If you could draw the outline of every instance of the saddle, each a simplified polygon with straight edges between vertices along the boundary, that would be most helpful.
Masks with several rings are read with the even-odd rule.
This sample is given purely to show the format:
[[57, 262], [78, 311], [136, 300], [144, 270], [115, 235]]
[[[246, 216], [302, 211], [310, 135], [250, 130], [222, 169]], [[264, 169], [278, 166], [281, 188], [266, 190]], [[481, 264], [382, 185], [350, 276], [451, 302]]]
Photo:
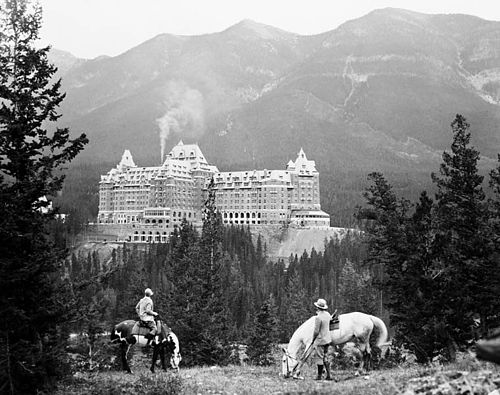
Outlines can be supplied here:
[[131, 334], [131, 335], [135, 335], [144, 336], [150, 333], [151, 329], [143, 324], [143, 322], [139, 320], [140, 321], [136, 321], [136, 322], [132, 329]]
[[[139, 320], [135, 324], [132, 329], [131, 334], [131, 335], [135, 335], [144, 336], [150, 333], [150, 328], [146, 326], [143, 322]], [[161, 333], [162, 333], [162, 329], [164, 330], [166, 335], [167, 335], [172, 331], [170, 327], [164, 323], [162, 325], [159, 320], [156, 324], [157, 329], [156, 333], [157, 335]]]
[[337, 310], [335, 310], [330, 321], [329, 326], [329, 330], [331, 331], [340, 329], [339, 328], [339, 320]]

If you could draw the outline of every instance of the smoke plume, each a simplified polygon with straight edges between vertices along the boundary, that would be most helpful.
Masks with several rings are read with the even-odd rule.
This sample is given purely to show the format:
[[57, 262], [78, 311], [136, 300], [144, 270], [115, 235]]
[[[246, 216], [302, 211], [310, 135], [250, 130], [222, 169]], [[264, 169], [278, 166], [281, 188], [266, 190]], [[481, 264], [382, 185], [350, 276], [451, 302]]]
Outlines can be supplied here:
[[164, 115], [156, 120], [159, 128], [159, 132], [161, 149], [161, 160], [164, 161], [165, 147], [167, 140], [171, 133], [181, 134], [183, 137], [196, 138], [200, 137], [204, 133], [205, 119], [204, 100], [202, 94], [197, 90], [188, 87], [186, 83], [178, 81], [170, 81], [167, 85], [165, 95], [165, 103], [166, 111]]

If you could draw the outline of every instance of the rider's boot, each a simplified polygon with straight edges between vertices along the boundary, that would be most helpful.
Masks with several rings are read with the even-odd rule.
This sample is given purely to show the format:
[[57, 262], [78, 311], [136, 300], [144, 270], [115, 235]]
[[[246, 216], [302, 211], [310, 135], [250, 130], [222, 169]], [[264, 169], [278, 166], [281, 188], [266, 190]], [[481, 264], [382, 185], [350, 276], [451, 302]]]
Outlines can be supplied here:
[[316, 378], [314, 379], [317, 380], [322, 380], [322, 376], [324, 367], [323, 365], [317, 365], [318, 369], [318, 373]]
[[148, 342], [147, 342], [145, 347], [147, 348], [150, 347], [151, 343], [154, 338], [154, 335], [150, 333], [149, 333], [145, 335], [145, 338], [148, 339]]

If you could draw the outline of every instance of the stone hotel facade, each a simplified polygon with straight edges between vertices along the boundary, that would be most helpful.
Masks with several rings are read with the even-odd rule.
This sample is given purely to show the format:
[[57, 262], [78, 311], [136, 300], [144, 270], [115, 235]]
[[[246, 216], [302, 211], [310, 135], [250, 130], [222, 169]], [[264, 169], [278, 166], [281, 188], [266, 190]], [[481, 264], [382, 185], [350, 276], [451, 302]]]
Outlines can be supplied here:
[[304, 227], [330, 227], [330, 216], [321, 210], [319, 190], [319, 174], [315, 167], [315, 161], [308, 160], [302, 148], [295, 162], [290, 161], [285, 170], [255, 170], [231, 172], [219, 172], [216, 166], [209, 164], [197, 144], [184, 144], [180, 141], [166, 157], [162, 165], [157, 167], [138, 167], [134, 162], [130, 151], [125, 151], [119, 164], [105, 175], [101, 176], [99, 188], [99, 202], [98, 225], [100, 232], [114, 234], [120, 239], [135, 242], [165, 242], [170, 234], [184, 219], [196, 226], [201, 226], [203, 204], [207, 196], [209, 181], [214, 178], [216, 193], [216, 204], [222, 215], [224, 224], [275, 227], [291, 226]]

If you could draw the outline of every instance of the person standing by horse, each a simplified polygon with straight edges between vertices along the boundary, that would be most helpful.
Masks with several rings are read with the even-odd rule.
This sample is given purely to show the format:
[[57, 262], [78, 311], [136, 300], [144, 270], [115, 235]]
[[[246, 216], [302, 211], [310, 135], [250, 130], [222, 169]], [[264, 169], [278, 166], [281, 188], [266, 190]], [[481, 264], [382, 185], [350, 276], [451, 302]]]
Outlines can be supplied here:
[[329, 345], [332, 341], [329, 328], [332, 317], [328, 311], [328, 307], [327, 302], [323, 299], [319, 298], [314, 304], [316, 308], [316, 314], [312, 346], [315, 353], [315, 360], [318, 368], [316, 380], [321, 380], [325, 365], [327, 365], [327, 380], [332, 380], [327, 359], [328, 349]]
[[148, 287], [144, 292], [145, 296], [137, 303], [136, 307], [136, 311], [139, 316], [142, 326], [150, 328], [150, 333], [145, 336], [150, 342], [155, 337], [157, 329], [156, 327], [155, 318], [158, 314], [153, 309], [153, 301], [150, 296], [153, 296], [153, 291]]

